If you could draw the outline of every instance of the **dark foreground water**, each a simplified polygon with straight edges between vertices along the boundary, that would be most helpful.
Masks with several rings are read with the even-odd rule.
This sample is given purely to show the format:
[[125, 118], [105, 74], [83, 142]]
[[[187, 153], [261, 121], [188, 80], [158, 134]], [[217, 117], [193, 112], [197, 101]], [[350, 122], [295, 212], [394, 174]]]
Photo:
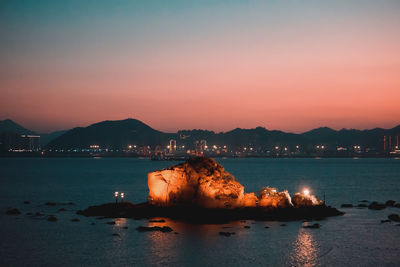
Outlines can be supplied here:
[[[281, 222], [234, 222], [224, 225], [191, 225], [167, 220], [167, 223], [150, 223], [146, 220], [116, 219], [116, 225], [105, 224], [111, 220], [100, 220], [75, 215], [76, 210], [92, 205], [113, 201], [113, 191], [125, 191], [126, 200], [135, 203], [145, 201], [148, 193], [147, 184], [147, 173], [170, 165], [176, 162], [156, 162], [145, 159], [122, 158], [80, 159], [0, 158], [0, 266], [115, 266], [162, 265], [185, 266], [234, 266], [239, 265], [294, 266], [400, 266], [400, 226], [395, 223], [380, 223], [391, 213], [400, 213], [400, 209], [390, 208], [380, 211], [352, 208], [342, 210], [346, 212], [345, 216], [329, 218], [320, 222], [321, 229], [302, 229], [303, 222], [289, 222], [283, 227]], [[244, 185], [247, 192], [255, 191], [266, 185], [288, 190], [291, 194], [307, 187], [321, 197], [325, 191], [327, 204], [338, 207], [343, 203], [357, 204], [364, 199], [384, 202], [389, 199], [400, 201], [400, 160], [392, 159], [219, 159], [218, 161]], [[179, 234], [158, 232], [140, 233], [134, 229], [141, 225], [169, 225]], [[59, 206], [51, 207], [43, 205], [46, 201], [59, 202], [74, 202], [76, 206]], [[23, 213], [18, 216], [4, 215], [5, 210], [9, 207], [16, 207]], [[230, 237], [218, 236], [219, 231], [229, 231], [237, 233]], [[29, 216], [27, 212], [40, 212], [46, 215], [38, 218]], [[46, 216], [52, 214], [58, 218], [58, 222], [48, 222]], [[79, 218], [80, 222], [71, 222], [72, 218]], [[24, 200], [31, 201], [28, 205], [23, 204]], [[251, 229], [245, 229], [244, 225], [250, 225]], [[57, 211], [63, 207], [68, 211]]]

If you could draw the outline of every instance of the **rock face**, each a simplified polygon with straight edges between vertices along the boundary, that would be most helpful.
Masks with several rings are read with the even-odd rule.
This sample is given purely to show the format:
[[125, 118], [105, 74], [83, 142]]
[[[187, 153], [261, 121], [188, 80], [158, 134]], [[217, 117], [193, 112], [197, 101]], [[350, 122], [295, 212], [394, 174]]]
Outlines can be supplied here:
[[[195, 206], [207, 208], [222, 208], [227, 209], [249, 207], [276, 208], [284, 208], [293, 206], [292, 199], [287, 191], [279, 192], [274, 188], [268, 187], [263, 188], [257, 196], [253, 193], [244, 193], [244, 187], [228, 172], [220, 165], [212, 159], [203, 157], [199, 157], [188, 160], [184, 163], [161, 170], [148, 173], [149, 202], [154, 205], [161, 206]], [[307, 196], [299, 193], [295, 195], [297, 200], [295, 205], [301, 207], [323, 204], [313, 195]]]
[[199, 158], [189, 159], [185, 163], [170, 167], [163, 170], [153, 172], [148, 174], [149, 198], [151, 203], [163, 206], [188, 205], [195, 205], [207, 208], [233, 208], [243, 206], [244, 196], [244, 187], [239, 183], [235, 179], [230, 173], [225, 171], [223, 167], [217, 163], [212, 159], [200, 157]]
[[293, 203], [295, 207], [305, 207], [309, 206], [322, 205], [323, 203], [322, 201], [318, 199], [315, 195], [310, 195], [301, 193], [297, 193], [293, 195], [292, 200]]

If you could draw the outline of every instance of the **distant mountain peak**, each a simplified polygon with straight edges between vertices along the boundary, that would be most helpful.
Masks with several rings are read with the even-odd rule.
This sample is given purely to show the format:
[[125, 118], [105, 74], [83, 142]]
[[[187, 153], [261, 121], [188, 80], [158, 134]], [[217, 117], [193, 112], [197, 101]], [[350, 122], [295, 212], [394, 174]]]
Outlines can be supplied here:
[[0, 122], [0, 132], [4, 132], [20, 134], [34, 134], [36, 133], [32, 131], [25, 128], [19, 124], [8, 118], [1, 121]]

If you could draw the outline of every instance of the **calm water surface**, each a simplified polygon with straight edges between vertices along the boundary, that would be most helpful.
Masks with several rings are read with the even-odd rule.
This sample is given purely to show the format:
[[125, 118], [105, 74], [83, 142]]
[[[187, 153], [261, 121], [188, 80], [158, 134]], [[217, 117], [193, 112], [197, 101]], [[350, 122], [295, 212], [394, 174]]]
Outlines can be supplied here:
[[[146, 265], [200, 266], [235, 265], [300, 266], [400, 266], [400, 227], [393, 223], [379, 223], [391, 213], [400, 213], [400, 209], [391, 208], [381, 211], [353, 208], [341, 210], [346, 212], [345, 216], [330, 218], [317, 222], [322, 225], [320, 229], [302, 229], [303, 222], [290, 222], [283, 226], [278, 222], [234, 222], [224, 225], [192, 225], [168, 220], [164, 223], [149, 223], [145, 220], [115, 219], [116, 225], [106, 224], [107, 220], [77, 216], [75, 212], [88, 206], [113, 201], [113, 191], [124, 191], [127, 200], [136, 203], [145, 201], [148, 193], [147, 184], [147, 173], [168, 166], [176, 162], [156, 162], [145, 159], [123, 158], [78, 159], [62, 158], [43, 159], [39, 158], [0, 158], [0, 266], [103, 266]], [[325, 192], [327, 204], [338, 207], [343, 203], [357, 204], [364, 199], [384, 202], [389, 199], [400, 201], [400, 160], [392, 159], [217, 159], [220, 163], [244, 185], [247, 192], [256, 191], [266, 185], [288, 190], [292, 194], [307, 186], [316, 194], [322, 197]], [[176, 233], [139, 233], [134, 229], [140, 225], [169, 225]], [[26, 215], [27, 211], [55, 215], [60, 220], [48, 223], [45, 216], [36, 218]], [[59, 202], [75, 202], [75, 206], [62, 206], [68, 210], [60, 213], [61, 206], [50, 207], [43, 205], [46, 201]], [[16, 207], [23, 212], [18, 216], [8, 216], [3, 213], [9, 207]], [[218, 236], [219, 231], [231, 231], [237, 233], [230, 237]], [[71, 222], [72, 218], [79, 218], [81, 222]], [[24, 200], [31, 201], [28, 205], [23, 205]], [[251, 229], [244, 229], [244, 225], [250, 225]]]

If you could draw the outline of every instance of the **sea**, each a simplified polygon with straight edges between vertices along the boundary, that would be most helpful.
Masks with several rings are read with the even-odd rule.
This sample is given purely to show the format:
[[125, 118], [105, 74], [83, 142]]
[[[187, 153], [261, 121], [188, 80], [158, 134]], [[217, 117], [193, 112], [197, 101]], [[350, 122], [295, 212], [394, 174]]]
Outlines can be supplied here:
[[[326, 203], [343, 211], [344, 215], [311, 222], [298, 221], [288, 222], [266, 221], [235, 221], [225, 224], [188, 224], [167, 219], [163, 222], [153, 222], [123, 218], [105, 219], [77, 215], [76, 211], [90, 206], [114, 201], [114, 191], [124, 192], [126, 202], [140, 203], [148, 200], [147, 173], [179, 163], [174, 161], [154, 161], [138, 158], [0, 158], [0, 266], [400, 266], [400, 222], [383, 222], [389, 214], [400, 214], [400, 208], [390, 207], [379, 211], [356, 207], [362, 200], [384, 202], [391, 199], [400, 202], [400, 159], [390, 158], [222, 158], [215, 159], [244, 186], [246, 192], [256, 192], [265, 186], [275, 187], [279, 190], [287, 189], [291, 194], [307, 188], [322, 199], [325, 195]], [[174, 232], [137, 232], [137, 226], [170, 226]], [[21, 215], [5, 215], [8, 208], [16, 208], [21, 211]], [[320, 223], [320, 229], [308, 229], [303, 226]], [[343, 203], [354, 204], [354, 208], [340, 208]], [[236, 233], [228, 237], [218, 234], [222, 231]], [[53, 222], [46, 220], [51, 214], [59, 220]], [[47, 206], [45, 202], [55, 202], [57, 206]], [[39, 212], [40, 216], [29, 215]]]

